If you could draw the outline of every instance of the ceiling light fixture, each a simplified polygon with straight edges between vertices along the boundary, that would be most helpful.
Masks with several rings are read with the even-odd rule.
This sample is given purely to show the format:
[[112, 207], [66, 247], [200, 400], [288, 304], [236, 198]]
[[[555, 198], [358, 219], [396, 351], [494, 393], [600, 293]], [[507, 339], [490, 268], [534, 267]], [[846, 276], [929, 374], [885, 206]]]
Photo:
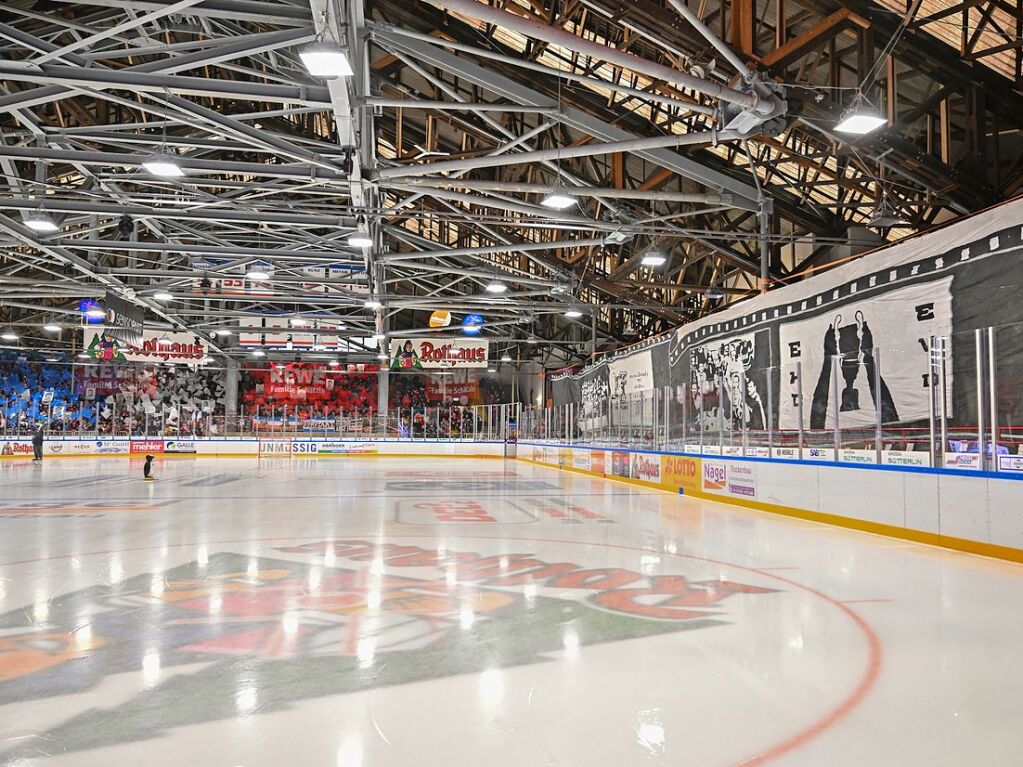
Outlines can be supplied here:
[[382, 306], [381, 302], [375, 299], [367, 299], [364, 304], [365, 308], [373, 310], [380, 309]]
[[864, 97], [862, 93], [858, 93], [849, 108], [844, 111], [834, 129], [837, 132], [855, 135], [866, 135], [876, 130], [887, 123], [887, 119]]
[[564, 312], [564, 316], [568, 318], [574, 319], [582, 317], [583, 313], [580, 311], [575, 309], [571, 309]]
[[251, 280], [264, 281], [269, 279], [269, 274], [261, 268], [257, 267], [252, 267], [247, 273], [247, 278]]
[[633, 235], [630, 233], [619, 230], [607, 235], [605, 238], [605, 244], [622, 244], [632, 239]]
[[486, 285], [485, 289], [488, 292], [496, 294], [500, 294], [507, 291], [507, 285], [498, 280], [494, 280]]
[[641, 263], [643, 266], [654, 267], [662, 266], [667, 260], [666, 256], [662, 252], [655, 250], [651, 250], [642, 256]]
[[87, 318], [96, 319], [102, 319], [106, 317], [106, 312], [102, 309], [95, 306], [88, 309], [84, 313]]
[[58, 231], [60, 227], [52, 217], [41, 208], [29, 214], [25, 217], [24, 222], [26, 226], [34, 231], [42, 233], [50, 233]]
[[263, 357], [265, 356], [265, 352], [259, 349], [257, 349], [252, 351], [252, 353], [251, 353], [253, 357]]
[[340, 365], [340, 362], [336, 359], [331, 359], [328, 364], [332, 367], [336, 367]]
[[348, 237], [348, 245], [352, 247], [359, 247], [363, 248], [372, 247], [373, 243], [373, 240], [367, 233], [359, 232]]
[[170, 178], [180, 177], [184, 176], [184, 172], [181, 167], [173, 156], [165, 152], [155, 152], [142, 162], [142, 167], [155, 176]]
[[158, 292], [153, 295], [154, 299], [158, 301], [169, 301], [173, 299], [173, 297], [170, 293], [164, 292]]
[[548, 208], [556, 210], [565, 210], [577, 204], [577, 199], [567, 194], [555, 192], [547, 195], [541, 200], [541, 205]]
[[873, 212], [866, 225], [872, 228], [888, 228], [905, 224], [905, 219], [883, 198], [880, 204]]
[[512, 362], [512, 359], [510, 355], [506, 352], [501, 356], [500, 361], [503, 362]]
[[345, 53], [333, 40], [321, 40], [311, 44], [299, 52], [299, 57], [311, 75], [322, 78], [331, 79], [342, 77], [351, 77], [354, 73]]
[[18, 335], [12, 331], [5, 331], [0, 335], [0, 339], [13, 342], [19, 339]]
[[219, 329], [214, 331], [214, 335], [218, 337], [226, 337], [232, 335], [231, 331], [223, 329]]
[[91, 358], [89, 354], [85, 352], [81, 352], [76, 356], [80, 359], [89, 359]]
[[381, 333], [374, 333], [372, 336], [373, 339], [379, 341], [383, 340], [386, 338], [385, 334]]
[[385, 360], [389, 359], [388, 355], [383, 353], [377, 354], [377, 358], [381, 360]]
[[305, 326], [308, 324], [306, 320], [300, 317], [296, 317], [291, 320], [292, 326], [296, 327], [300, 327]]
[[43, 330], [49, 332], [55, 333], [60, 332], [61, 328], [60, 326], [53, 324], [43, 324]]

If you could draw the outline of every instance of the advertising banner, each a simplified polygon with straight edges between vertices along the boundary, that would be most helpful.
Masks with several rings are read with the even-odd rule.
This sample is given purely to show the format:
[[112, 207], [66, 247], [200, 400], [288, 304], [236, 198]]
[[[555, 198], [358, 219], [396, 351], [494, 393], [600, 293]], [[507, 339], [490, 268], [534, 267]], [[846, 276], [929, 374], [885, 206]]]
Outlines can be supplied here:
[[134, 454], [162, 454], [164, 451], [164, 440], [133, 440], [130, 441], [129, 453]]
[[757, 496], [757, 464], [753, 462], [735, 462], [727, 464], [728, 478], [727, 490], [730, 494], [753, 498]]
[[998, 455], [998, 471], [1023, 472], [1023, 455]]
[[239, 319], [240, 332], [238, 336], [239, 346], [289, 350], [312, 349], [318, 346], [323, 346], [325, 351], [348, 351], [347, 340], [343, 341], [337, 334], [343, 327], [337, 320], [312, 317], [303, 317], [301, 325], [295, 325], [296, 319], [285, 316], [263, 316], [254, 318], [244, 317]]
[[444, 381], [431, 378], [426, 379], [426, 392], [427, 400], [431, 402], [444, 401], [457, 401], [467, 403], [474, 403], [480, 401], [479, 381], [458, 382]]
[[648, 482], [659, 484], [661, 480], [661, 457], [658, 455], [643, 453], [633, 453], [631, 457], [630, 473], [631, 478]]
[[308, 442], [294, 439], [291, 443], [291, 452], [293, 456], [313, 456], [336, 455], [367, 454], [374, 454], [378, 452], [377, 444], [369, 442]]
[[259, 439], [259, 455], [264, 456], [290, 456], [292, 451], [291, 439]]
[[572, 467], [580, 470], [589, 471], [591, 468], [590, 452], [587, 450], [576, 449], [572, 451]]
[[630, 454], [626, 452], [620, 452], [616, 451], [611, 453], [611, 474], [618, 477], [629, 478], [631, 474], [631, 465]]
[[899, 465], [906, 466], [929, 467], [931, 464], [929, 452], [898, 450], [884, 450], [882, 453], [882, 463], [889, 465]]
[[661, 483], [672, 487], [681, 488], [685, 491], [699, 490], [701, 479], [701, 458], [665, 455], [661, 457]]
[[93, 443], [93, 447], [90, 452], [101, 455], [121, 455], [130, 453], [130, 444], [128, 440], [98, 440]]
[[12, 440], [0, 441], [0, 457], [30, 456], [33, 455], [33, 449], [30, 441]]
[[209, 350], [208, 343], [199, 337], [186, 333], [168, 333], [161, 331], [143, 331], [143, 342], [138, 346], [121, 342], [110, 331], [110, 327], [89, 328], [84, 331], [84, 353], [94, 360], [118, 362], [123, 361], [131, 362], [200, 365], [209, 362]]
[[602, 475], [606, 474], [606, 452], [601, 450], [590, 451], [590, 471]]
[[443, 369], [459, 368], [487, 368], [489, 363], [489, 341], [474, 339], [396, 339], [391, 342], [390, 357], [392, 370]]
[[753, 462], [734, 462], [711, 460], [703, 460], [703, 490], [713, 492], [724, 492], [734, 495], [753, 498], [757, 496], [757, 464]]
[[195, 441], [181, 440], [164, 440], [164, 452], [178, 454], [193, 454], [197, 453], [197, 444]]
[[103, 322], [106, 332], [113, 338], [123, 345], [141, 347], [144, 342], [144, 308], [133, 304], [115, 295], [107, 292], [104, 299], [104, 305], [106, 316]]
[[274, 295], [273, 279], [273, 271], [272, 267], [265, 265], [258, 267], [267, 273], [268, 278], [264, 280], [253, 280], [240, 273], [236, 276], [224, 277], [211, 277], [197, 278], [193, 280], [192, 291], [193, 295], [214, 296], [242, 296], [265, 297]]

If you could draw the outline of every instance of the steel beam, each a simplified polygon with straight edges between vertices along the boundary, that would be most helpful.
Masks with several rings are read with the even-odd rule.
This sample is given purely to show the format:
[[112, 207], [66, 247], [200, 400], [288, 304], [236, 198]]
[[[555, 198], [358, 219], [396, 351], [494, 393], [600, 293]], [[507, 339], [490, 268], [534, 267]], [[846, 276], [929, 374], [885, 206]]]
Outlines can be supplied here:
[[[549, 103], [548, 97], [522, 84], [438, 47], [383, 30], [377, 30], [375, 34], [390, 47], [403, 51], [419, 62], [433, 66], [508, 100], [525, 105], [539, 106]], [[645, 149], [634, 153], [638, 158], [714, 189], [727, 191], [735, 195], [734, 205], [750, 211], [757, 210], [757, 190], [748, 184], [667, 149]], [[637, 138], [635, 135], [572, 107], [562, 106], [561, 122], [585, 134], [606, 142], [622, 142]]]

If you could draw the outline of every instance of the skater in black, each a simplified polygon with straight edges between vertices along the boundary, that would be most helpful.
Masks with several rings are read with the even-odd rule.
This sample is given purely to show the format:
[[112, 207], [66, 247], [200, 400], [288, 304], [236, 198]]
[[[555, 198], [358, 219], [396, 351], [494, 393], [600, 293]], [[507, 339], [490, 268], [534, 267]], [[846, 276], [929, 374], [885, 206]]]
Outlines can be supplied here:
[[43, 461], [43, 449], [44, 437], [42, 423], [36, 425], [32, 438], [32, 442], [34, 455], [33, 461]]

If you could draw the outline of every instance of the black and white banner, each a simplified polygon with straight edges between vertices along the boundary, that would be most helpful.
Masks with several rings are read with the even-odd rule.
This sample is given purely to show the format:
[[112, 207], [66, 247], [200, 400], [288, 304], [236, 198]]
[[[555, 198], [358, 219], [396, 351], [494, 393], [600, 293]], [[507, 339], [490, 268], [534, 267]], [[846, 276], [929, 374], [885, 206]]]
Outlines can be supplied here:
[[[952, 335], [951, 277], [891, 290], [867, 300], [848, 302], [806, 319], [779, 324], [783, 395], [779, 412], [779, 429], [798, 429], [798, 381], [795, 362], [801, 363], [802, 395], [808, 407], [804, 409], [805, 425], [812, 429], [831, 429], [834, 422], [834, 406], [837, 399], [840, 427], [875, 425], [879, 407], [883, 423], [911, 422], [929, 417], [928, 337]], [[952, 382], [951, 349], [946, 350], [946, 385], [951, 392]]]
[[653, 363], [650, 349], [614, 359], [608, 361], [610, 394], [616, 398], [654, 389]]

